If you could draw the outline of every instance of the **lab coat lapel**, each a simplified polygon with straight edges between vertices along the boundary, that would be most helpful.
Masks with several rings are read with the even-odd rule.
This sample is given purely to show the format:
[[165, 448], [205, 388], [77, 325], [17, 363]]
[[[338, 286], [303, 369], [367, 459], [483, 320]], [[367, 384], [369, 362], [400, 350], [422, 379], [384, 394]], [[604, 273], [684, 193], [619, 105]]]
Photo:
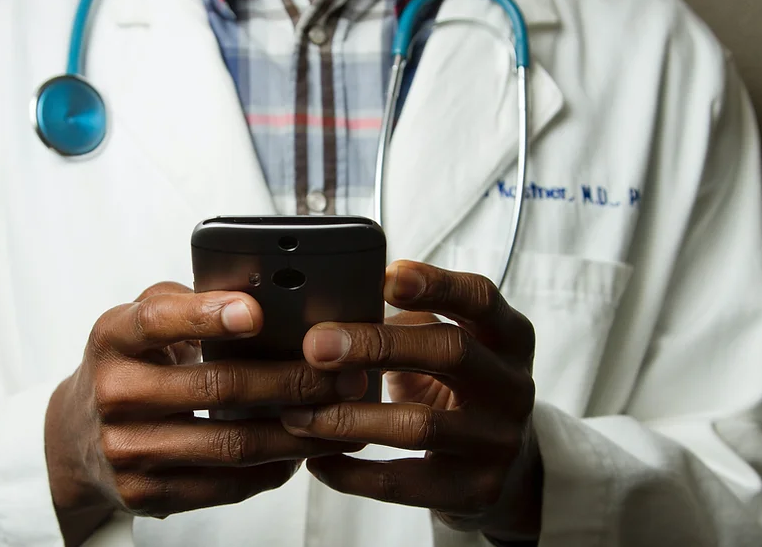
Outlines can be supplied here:
[[200, 0], [110, 0], [102, 3], [93, 31], [93, 42], [89, 50], [88, 73], [107, 98], [114, 133], [121, 132], [119, 142], [134, 144], [156, 165], [160, 174], [176, 187], [179, 199], [185, 199], [199, 217], [222, 214], [274, 214], [274, 206], [255, 153], [233, 81], [223, 62], [216, 39], [209, 25], [206, 12]]
[[[425, 49], [392, 140], [384, 197], [388, 206], [384, 225], [389, 241], [390, 259], [404, 258], [424, 260], [467, 215], [489, 188], [509, 172], [514, 173], [518, 150], [517, 80], [514, 67], [512, 48], [507, 47], [510, 27], [502, 10], [489, 0], [447, 0], [442, 6], [437, 19], [467, 18], [485, 22], [498, 29], [505, 29], [506, 41], [502, 43], [489, 33], [470, 25], [456, 25], [438, 29], [432, 35]], [[534, 61], [531, 73], [529, 94], [531, 136], [535, 139], [562, 108], [563, 98], [557, 86], [541, 66]], [[522, 3], [532, 36], [539, 26], [553, 26], [559, 22], [551, 0], [528, 0]]]

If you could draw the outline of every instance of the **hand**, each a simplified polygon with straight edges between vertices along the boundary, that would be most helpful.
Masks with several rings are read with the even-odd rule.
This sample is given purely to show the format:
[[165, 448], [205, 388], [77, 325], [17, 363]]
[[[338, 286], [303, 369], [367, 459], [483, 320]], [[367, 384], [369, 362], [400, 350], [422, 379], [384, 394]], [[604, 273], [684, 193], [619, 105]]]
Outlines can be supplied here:
[[291, 409], [281, 417], [289, 432], [307, 438], [378, 444], [426, 452], [426, 457], [380, 462], [366, 461], [341, 455], [308, 460], [308, 468], [319, 480], [338, 491], [394, 503], [431, 508], [449, 527], [466, 530], [478, 529], [495, 540], [529, 539], [538, 537], [542, 489], [542, 467], [530, 419], [534, 403], [534, 384], [531, 376], [535, 334], [529, 321], [506, 303], [493, 283], [481, 276], [448, 272], [421, 264], [401, 261], [388, 269], [385, 298], [392, 305], [411, 311], [438, 313], [458, 322], [459, 326], [437, 322], [432, 314], [403, 315], [385, 326], [361, 324], [321, 324], [312, 329], [305, 338], [304, 350], [307, 360], [318, 372], [384, 370], [394, 404], [342, 403], [310, 409]]
[[69, 545], [82, 542], [115, 507], [135, 514], [158, 517], [199, 508], [237, 502], [285, 483], [305, 458], [357, 450], [361, 447], [323, 440], [298, 438], [289, 434], [278, 419], [238, 422], [221, 422], [193, 417], [193, 410], [209, 410], [265, 404], [310, 404], [360, 399], [366, 388], [366, 375], [361, 372], [341, 373], [317, 370], [306, 363], [230, 362], [200, 363], [199, 339], [255, 336], [262, 326], [262, 312], [256, 301], [244, 293], [211, 292], [198, 295], [179, 285], [161, 284], [144, 293], [137, 302], [111, 309], [97, 321], [85, 350], [83, 362], [74, 375], [63, 382], [52, 396], [46, 418], [46, 446], [51, 490], [63, 533]]

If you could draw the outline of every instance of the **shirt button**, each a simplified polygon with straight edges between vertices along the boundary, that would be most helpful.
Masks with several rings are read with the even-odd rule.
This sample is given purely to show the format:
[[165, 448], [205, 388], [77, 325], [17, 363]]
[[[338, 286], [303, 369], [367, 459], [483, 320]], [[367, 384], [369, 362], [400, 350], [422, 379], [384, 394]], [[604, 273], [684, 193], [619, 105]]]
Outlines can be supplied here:
[[315, 190], [309, 193], [306, 197], [306, 203], [309, 210], [314, 213], [321, 213], [325, 211], [328, 205], [326, 196], [323, 192]]
[[315, 45], [320, 46], [326, 43], [328, 36], [326, 30], [322, 26], [316, 25], [311, 28], [308, 33], [309, 40]]

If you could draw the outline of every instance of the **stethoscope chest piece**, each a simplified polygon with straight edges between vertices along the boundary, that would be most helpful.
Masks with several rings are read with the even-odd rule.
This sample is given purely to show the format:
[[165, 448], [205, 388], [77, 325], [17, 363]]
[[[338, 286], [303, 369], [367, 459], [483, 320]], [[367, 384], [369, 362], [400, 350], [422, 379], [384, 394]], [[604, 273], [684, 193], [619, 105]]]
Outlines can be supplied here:
[[48, 147], [65, 157], [74, 157], [87, 155], [95, 151], [104, 142], [107, 131], [107, 119], [105, 101], [94, 87], [81, 77], [73, 74], [65, 74], [47, 81], [40, 87], [32, 102], [31, 114], [33, 123], [40, 138]]

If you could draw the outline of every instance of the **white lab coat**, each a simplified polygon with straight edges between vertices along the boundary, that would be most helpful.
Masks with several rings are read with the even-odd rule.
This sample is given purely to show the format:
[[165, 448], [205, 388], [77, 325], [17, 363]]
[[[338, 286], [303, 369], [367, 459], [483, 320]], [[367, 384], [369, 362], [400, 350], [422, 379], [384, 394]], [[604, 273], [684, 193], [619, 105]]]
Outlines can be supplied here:
[[[533, 147], [529, 164], [530, 186], [519, 250], [504, 294], [534, 322], [537, 333], [535, 375], [539, 398], [535, 420], [546, 471], [541, 546], [761, 546], [762, 486], [753, 466], [762, 464], [762, 431], [757, 421], [762, 400], [762, 206], [758, 141], [751, 107], [736, 73], [709, 31], [682, 5], [672, 0], [523, 0], [536, 63], [531, 88]], [[189, 236], [199, 219], [220, 214], [265, 214], [275, 212], [234, 93], [199, 0], [104, 0], [94, 25], [87, 74], [108, 99], [111, 124], [108, 145], [92, 160], [65, 162], [42, 147], [28, 124], [27, 103], [36, 85], [62, 69], [75, 0], [0, 0], [0, 481], [0, 546], [60, 545], [42, 448], [46, 402], [57, 383], [77, 367], [91, 325], [105, 309], [133, 299], [146, 287], [165, 278], [190, 284]], [[404, 257], [499, 277], [512, 207], [511, 182], [496, 188], [496, 179], [514, 180], [517, 137], [515, 83], [506, 46], [470, 26], [437, 31], [426, 50], [394, 138], [386, 197], [390, 259]], [[103, 531], [100, 544], [184, 546], [238, 545], [336, 547], [462, 547], [488, 544], [479, 534], [454, 533], [431, 521], [428, 512], [338, 495], [302, 472], [284, 487], [238, 505], [174, 516], [162, 521], [125, 519]], [[502, 12], [486, 0], [447, 0], [439, 17], [467, 16], [488, 21], [509, 32]], [[392, 451], [374, 447], [368, 456], [395, 457]], [[371, 215], [370, 202], [352, 213]]]

